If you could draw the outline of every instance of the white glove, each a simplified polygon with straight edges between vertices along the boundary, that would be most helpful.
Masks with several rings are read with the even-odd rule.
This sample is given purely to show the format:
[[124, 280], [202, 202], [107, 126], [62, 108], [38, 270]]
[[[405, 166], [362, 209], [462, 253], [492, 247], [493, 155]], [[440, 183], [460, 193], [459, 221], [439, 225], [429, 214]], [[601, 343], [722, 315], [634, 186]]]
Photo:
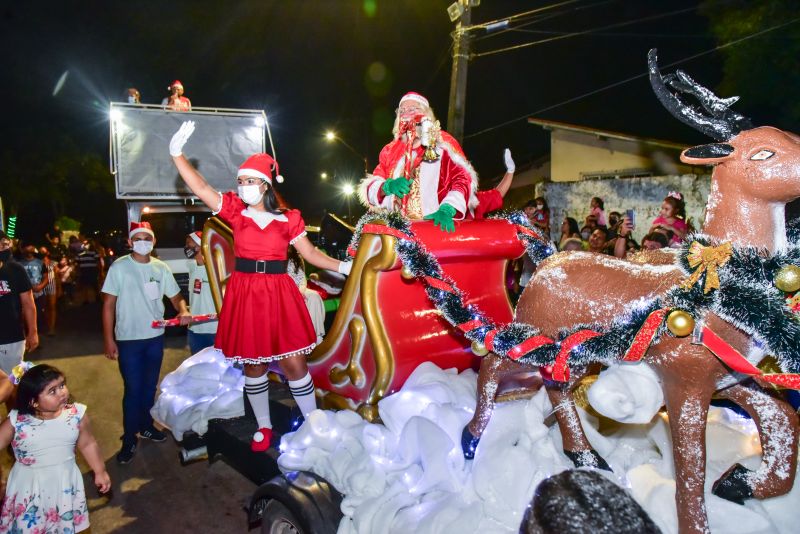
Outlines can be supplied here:
[[194, 131], [195, 127], [194, 121], [185, 121], [181, 126], [177, 132], [173, 136], [169, 145], [169, 152], [172, 157], [177, 157], [182, 155], [182, 149]]
[[349, 276], [352, 268], [352, 264], [353, 264], [352, 260], [347, 260], [349, 261], [341, 261], [337, 269], [338, 272], [346, 276]]
[[426, 117], [422, 119], [420, 127], [420, 142], [422, 146], [429, 147], [431, 144], [431, 131], [433, 127], [433, 122], [430, 118]]
[[510, 150], [506, 148], [503, 155], [507, 173], [515, 173], [515, 163], [512, 158]]

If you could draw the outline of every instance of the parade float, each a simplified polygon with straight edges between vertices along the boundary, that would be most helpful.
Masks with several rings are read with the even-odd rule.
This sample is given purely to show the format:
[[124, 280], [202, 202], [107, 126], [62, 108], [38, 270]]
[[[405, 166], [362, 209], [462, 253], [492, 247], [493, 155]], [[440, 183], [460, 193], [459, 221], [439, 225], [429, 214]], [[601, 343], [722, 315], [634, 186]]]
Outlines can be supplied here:
[[[720, 99], [682, 72], [662, 77], [652, 51], [648, 67], [655, 93], [673, 115], [715, 138], [717, 143], [686, 149], [683, 161], [716, 166], [703, 234], [689, 235], [681, 250], [643, 254], [626, 260], [579, 252], [557, 254], [521, 214], [457, 223], [454, 235], [392, 212], [371, 212], [358, 223], [352, 242], [355, 262], [330, 333], [308, 358], [322, 408], [294, 430], [288, 407], [276, 423], [284, 432], [278, 452], [236, 461], [235, 445], [209, 446], [209, 459], [222, 456], [262, 484], [251, 499], [251, 520], [262, 519], [262, 531], [365, 533], [372, 532], [518, 532], [536, 487], [552, 476], [572, 468], [595, 469], [628, 491], [662, 532], [793, 532], [800, 517], [797, 507], [798, 416], [780, 390], [800, 387], [800, 330], [797, 295], [800, 290], [800, 235], [785, 229], [783, 206], [800, 195], [800, 141], [795, 135], [768, 127], [755, 128], [730, 108], [736, 99]], [[505, 288], [506, 264], [526, 252], [539, 267], [514, 312]], [[212, 221], [206, 228], [202, 244], [221, 291], [232, 260], [225, 254], [225, 228]], [[742, 407], [749, 417], [710, 404], [712, 399], [725, 399]], [[222, 433], [234, 423], [211, 420], [208, 434]], [[571, 532], [587, 528], [589, 518], [575, 517]], [[277, 467], [284, 473], [265, 482], [266, 470]], [[560, 511], [539, 501], [531, 509]], [[252, 427], [239, 436], [244, 448]], [[598, 509], [610, 514], [617, 502]], [[703, 109], [688, 104], [692, 96]], [[772, 370], [762, 364], [770, 355]]]

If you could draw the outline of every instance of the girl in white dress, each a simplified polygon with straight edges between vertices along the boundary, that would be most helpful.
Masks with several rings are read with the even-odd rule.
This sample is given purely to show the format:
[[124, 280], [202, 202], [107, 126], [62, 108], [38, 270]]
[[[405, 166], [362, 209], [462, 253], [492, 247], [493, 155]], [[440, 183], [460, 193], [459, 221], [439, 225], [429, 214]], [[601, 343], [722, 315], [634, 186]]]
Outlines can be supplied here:
[[9, 475], [5, 497], [0, 514], [0, 532], [41, 533], [55, 533], [64, 534], [82, 531], [89, 527], [88, 511], [82, 475], [75, 461], [76, 446], [94, 472], [94, 482], [101, 494], [108, 492], [111, 486], [99, 446], [92, 435], [85, 405], [71, 403], [64, 375], [57, 369], [48, 365], [31, 366], [26, 362], [27, 370], [14, 369], [17, 376], [23, 372], [18, 384], [17, 406], [0, 425], [0, 450], [12, 444], [16, 461]]

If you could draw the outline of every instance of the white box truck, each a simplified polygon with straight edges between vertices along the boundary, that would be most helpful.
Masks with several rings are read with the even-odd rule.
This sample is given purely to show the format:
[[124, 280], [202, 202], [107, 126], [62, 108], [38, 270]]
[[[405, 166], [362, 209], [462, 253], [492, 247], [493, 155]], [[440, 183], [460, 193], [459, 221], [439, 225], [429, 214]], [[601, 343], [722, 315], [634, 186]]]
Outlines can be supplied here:
[[115, 179], [116, 197], [126, 202], [128, 223], [146, 221], [151, 223], [157, 238], [156, 255], [170, 266], [182, 290], [186, 292], [188, 284], [187, 264], [183, 251], [185, 236], [194, 231], [200, 230], [211, 213], [184, 184], [173, 164], [168, 149], [170, 139], [184, 121], [195, 120], [196, 128], [190, 142], [190, 159], [212, 186], [221, 191], [234, 189], [237, 167], [251, 154], [265, 151], [268, 137], [274, 155], [266, 114], [261, 110], [248, 110], [213, 108], [193, 108], [191, 112], [178, 112], [167, 110], [160, 106], [111, 102], [110, 107], [110, 170]]

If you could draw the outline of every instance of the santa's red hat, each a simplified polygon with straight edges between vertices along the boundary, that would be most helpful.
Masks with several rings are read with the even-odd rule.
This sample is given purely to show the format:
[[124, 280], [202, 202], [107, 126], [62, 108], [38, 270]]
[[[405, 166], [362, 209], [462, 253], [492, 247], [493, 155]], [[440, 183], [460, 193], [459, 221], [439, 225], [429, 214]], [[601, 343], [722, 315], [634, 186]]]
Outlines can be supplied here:
[[399, 105], [406, 101], [413, 101], [421, 104], [426, 107], [430, 107], [428, 100], [420, 94], [415, 92], [407, 92], [400, 100]]
[[265, 153], [258, 153], [249, 157], [239, 168], [237, 173], [237, 177], [246, 176], [251, 176], [260, 178], [272, 184], [272, 170], [274, 167], [276, 175], [275, 179], [278, 183], [282, 183], [284, 179], [279, 173], [279, 167], [276, 161], [269, 155]]
[[168, 87], [168, 90], [172, 89], [172, 88], [177, 86], [178, 87], [183, 88], [183, 84], [178, 80], [174, 80]]
[[131, 222], [129, 230], [129, 238], [132, 238], [134, 234], [139, 233], [147, 233], [155, 238], [155, 236], [150, 223], [148, 222]]
[[201, 245], [202, 236], [202, 232], [200, 231], [196, 231], [198, 232], [191, 233], [189, 236], [198, 246]]

